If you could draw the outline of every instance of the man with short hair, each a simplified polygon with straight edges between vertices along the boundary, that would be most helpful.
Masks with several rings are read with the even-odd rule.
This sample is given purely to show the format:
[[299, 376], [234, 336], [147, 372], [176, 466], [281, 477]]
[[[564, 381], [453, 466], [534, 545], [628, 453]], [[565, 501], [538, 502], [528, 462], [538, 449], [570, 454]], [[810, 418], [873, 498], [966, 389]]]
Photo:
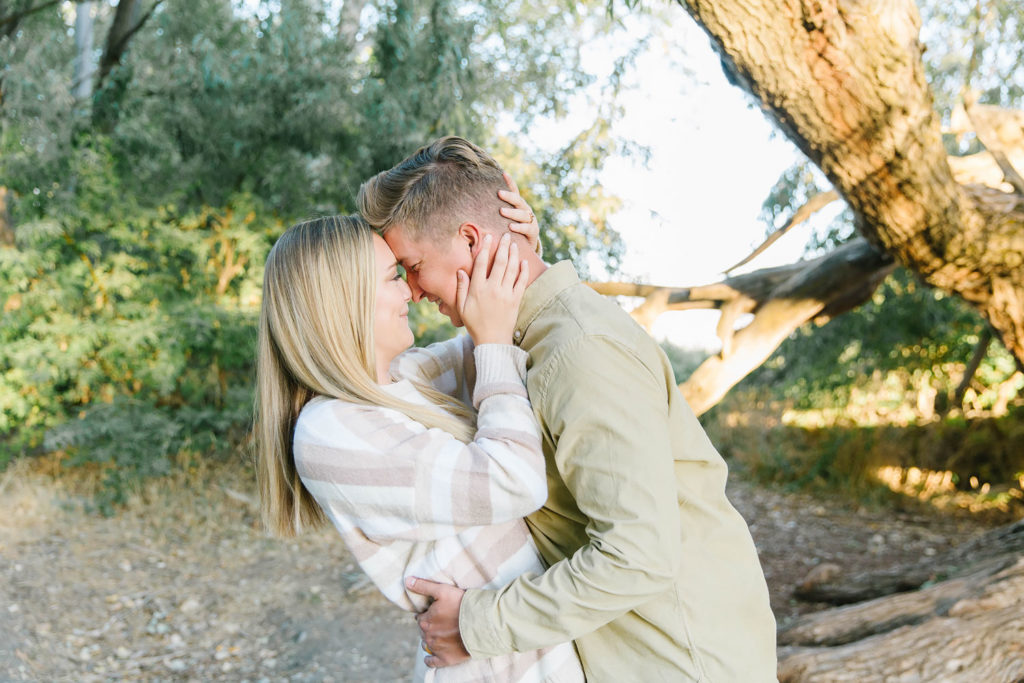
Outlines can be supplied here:
[[[725, 497], [726, 467], [677, 389], [670, 364], [656, 342], [619, 307], [582, 284], [569, 261], [549, 267], [528, 249], [519, 249], [528, 262], [531, 281], [521, 305], [514, 342], [529, 353], [527, 388], [542, 429], [550, 495], [545, 505], [526, 520], [548, 568], [543, 575], [524, 575], [499, 590], [461, 589], [410, 577], [409, 590], [434, 598], [430, 609], [418, 617], [432, 667], [452, 665], [470, 656], [486, 657], [574, 640], [589, 681], [735, 681], [745, 683], [775, 680], [775, 625], [761, 568], [746, 524]], [[474, 255], [509, 230], [499, 215], [496, 190], [505, 187], [501, 168], [490, 156], [466, 140], [449, 136], [422, 148], [397, 166], [370, 179], [360, 188], [360, 208], [367, 220], [380, 231], [405, 269], [414, 300], [429, 299], [458, 326], [455, 296], [459, 271], [470, 272]]]

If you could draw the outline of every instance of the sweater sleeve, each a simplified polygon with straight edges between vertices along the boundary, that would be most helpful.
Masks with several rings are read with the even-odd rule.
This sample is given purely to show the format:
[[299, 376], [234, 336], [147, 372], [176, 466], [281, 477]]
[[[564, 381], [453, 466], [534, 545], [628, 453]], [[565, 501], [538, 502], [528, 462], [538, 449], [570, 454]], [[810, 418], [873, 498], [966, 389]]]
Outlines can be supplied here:
[[294, 441], [295, 463], [305, 486], [333, 520], [344, 520], [372, 539], [432, 540], [449, 536], [466, 527], [500, 523], [521, 517], [541, 507], [547, 495], [544, 461], [540, 443], [539, 428], [525, 393], [526, 353], [512, 345], [483, 345], [473, 350], [480, 371], [476, 389], [478, 413], [477, 427], [473, 440], [467, 444], [438, 428], [429, 429], [393, 409], [352, 404], [336, 400], [319, 401], [304, 408], [296, 427]]
[[433, 388], [468, 404], [475, 382], [476, 367], [473, 341], [468, 334], [462, 334], [451, 339], [435, 343], [425, 347], [412, 347], [395, 358], [390, 367], [392, 376], [397, 379], [409, 379]]
[[460, 629], [467, 649], [475, 657], [487, 657], [514, 651], [525, 651], [569, 640], [590, 632], [665, 591], [673, 581], [680, 562], [680, 523], [664, 388], [632, 351], [619, 343], [605, 338], [588, 338], [561, 353], [538, 393], [542, 402], [537, 406], [557, 443], [554, 459], [559, 473], [588, 523], [586, 530], [589, 542], [568, 558], [554, 564], [541, 576], [521, 576], [501, 590], [467, 590], [460, 610]]

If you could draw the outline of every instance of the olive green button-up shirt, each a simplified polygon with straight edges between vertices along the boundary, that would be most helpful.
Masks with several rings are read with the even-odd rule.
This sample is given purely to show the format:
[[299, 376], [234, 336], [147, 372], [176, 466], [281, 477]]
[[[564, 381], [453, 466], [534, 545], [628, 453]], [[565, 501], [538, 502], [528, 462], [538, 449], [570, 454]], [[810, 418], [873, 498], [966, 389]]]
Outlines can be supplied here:
[[515, 340], [529, 354], [527, 388], [542, 430], [549, 494], [546, 505], [526, 519], [548, 570], [540, 575], [523, 575], [501, 590], [467, 590], [460, 611], [460, 631], [468, 651], [475, 657], [489, 657], [574, 640], [590, 683], [616, 682], [699, 681], [754, 683], [776, 679], [775, 622], [769, 605], [768, 592], [749, 529], [725, 496], [727, 467], [678, 391], [669, 362], [655, 341], [614, 303], [582, 284], [569, 261], [550, 266], [527, 290], [518, 317]]

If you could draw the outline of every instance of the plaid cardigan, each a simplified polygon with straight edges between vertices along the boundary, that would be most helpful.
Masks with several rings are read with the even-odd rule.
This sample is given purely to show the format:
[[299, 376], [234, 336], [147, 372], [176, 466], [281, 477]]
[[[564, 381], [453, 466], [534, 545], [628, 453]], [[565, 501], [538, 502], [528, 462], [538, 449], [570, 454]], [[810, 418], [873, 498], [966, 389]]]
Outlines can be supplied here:
[[[397, 358], [390, 368], [395, 383], [382, 387], [397, 398], [428, 405], [415, 386], [416, 381], [466, 401], [472, 388], [472, 405], [479, 411], [474, 441], [465, 444], [441, 429], [428, 429], [395, 410], [318, 397], [309, 402], [301, 412], [295, 428], [293, 448], [297, 469], [303, 482], [331, 520], [365, 572], [388, 599], [409, 612], [424, 611], [427, 599], [405, 590], [404, 578], [414, 576], [463, 587], [501, 588], [523, 573], [541, 573], [544, 569], [522, 517], [541, 507], [547, 496], [545, 469], [538, 426], [525, 393], [526, 353], [513, 346], [488, 344], [474, 348], [467, 335], [427, 347], [411, 349]], [[454, 667], [428, 670], [422, 661], [425, 654], [421, 648], [413, 680], [449, 683], [474, 681], [533, 682], [580, 681], [584, 679], [573, 644], [565, 643], [551, 648], [470, 661]]]

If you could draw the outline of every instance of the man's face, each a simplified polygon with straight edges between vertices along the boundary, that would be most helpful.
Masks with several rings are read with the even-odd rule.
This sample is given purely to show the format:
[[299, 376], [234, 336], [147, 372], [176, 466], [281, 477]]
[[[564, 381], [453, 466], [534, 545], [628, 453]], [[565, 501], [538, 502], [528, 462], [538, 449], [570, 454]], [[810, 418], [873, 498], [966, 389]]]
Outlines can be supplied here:
[[441, 313], [447, 316], [457, 328], [463, 325], [456, 306], [457, 272], [461, 269], [471, 274], [473, 261], [470, 243], [463, 234], [457, 233], [449, 240], [445, 239], [437, 240], [427, 237], [412, 239], [401, 225], [395, 225], [386, 232], [384, 238], [405, 270], [408, 284], [415, 302], [425, 298], [437, 304]]

